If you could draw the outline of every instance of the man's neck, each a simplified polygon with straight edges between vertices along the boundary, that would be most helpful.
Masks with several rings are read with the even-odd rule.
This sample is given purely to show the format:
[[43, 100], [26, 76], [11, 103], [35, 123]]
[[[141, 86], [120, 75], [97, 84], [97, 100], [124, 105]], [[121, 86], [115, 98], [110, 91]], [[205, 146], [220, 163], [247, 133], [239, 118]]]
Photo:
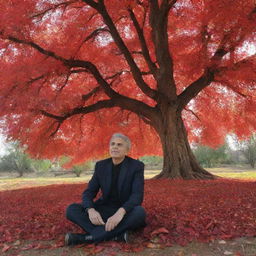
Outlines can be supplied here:
[[125, 158], [125, 157], [121, 158], [112, 158], [112, 161], [114, 165], [117, 165], [121, 163]]

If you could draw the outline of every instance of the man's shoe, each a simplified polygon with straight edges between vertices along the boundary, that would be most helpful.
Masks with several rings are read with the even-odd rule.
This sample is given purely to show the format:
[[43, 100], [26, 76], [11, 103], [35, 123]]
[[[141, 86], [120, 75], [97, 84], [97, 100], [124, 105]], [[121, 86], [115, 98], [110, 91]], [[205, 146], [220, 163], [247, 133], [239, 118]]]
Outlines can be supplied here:
[[69, 246], [71, 245], [88, 244], [95, 242], [93, 241], [93, 237], [91, 235], [85, 234], [69, 233], [68, 232], [65, 236], [65, 245]]
[[118, 242], [122, 242], [129, 243], [130, 241], [129, 240], [129, 236], [128, 231], [125, 232], [115, 237], [113, 240]]

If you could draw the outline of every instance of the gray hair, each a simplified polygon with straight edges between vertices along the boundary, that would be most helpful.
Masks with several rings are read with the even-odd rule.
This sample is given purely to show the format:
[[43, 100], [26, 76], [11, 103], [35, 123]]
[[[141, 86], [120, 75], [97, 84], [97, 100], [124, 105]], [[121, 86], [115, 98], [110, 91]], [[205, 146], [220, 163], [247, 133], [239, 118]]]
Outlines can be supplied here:
[[120, 138], [124, 141], [126, 142], [128, 149], [129, 151], [131, 147], [131, 140], [125, 135], [121, 133], [114, 133], [111, 138], [110, 141], [110, 142], [115, 138]]

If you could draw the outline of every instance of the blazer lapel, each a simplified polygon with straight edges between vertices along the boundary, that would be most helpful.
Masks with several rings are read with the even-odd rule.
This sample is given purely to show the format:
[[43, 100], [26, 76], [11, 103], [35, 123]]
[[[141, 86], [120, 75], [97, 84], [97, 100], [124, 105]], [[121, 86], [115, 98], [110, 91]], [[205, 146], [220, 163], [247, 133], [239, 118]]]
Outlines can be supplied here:
[[127, 173], [128, 167], [128, 159], [125, 157], [123, 164], [122, 164], [118, 180], [118, 186], [119, 198], [120, 196], [120, 195], [123, 183], [125, 179]]

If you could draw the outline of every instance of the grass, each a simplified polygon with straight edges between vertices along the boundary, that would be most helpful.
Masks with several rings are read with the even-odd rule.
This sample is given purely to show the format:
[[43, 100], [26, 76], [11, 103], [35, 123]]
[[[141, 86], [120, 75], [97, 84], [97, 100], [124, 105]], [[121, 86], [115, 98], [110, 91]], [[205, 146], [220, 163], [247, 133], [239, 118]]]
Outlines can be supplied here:
[[[91, 177], [91, 175], [84, 175], [80, 177], [69, 177], [65, 176], [59, 177], [31, 177], [13, 178], [15, 177], [10, 178], [6, 177], [0, 179], [0, 191], [32, 187], [43, 186], [55, 184], [60, 184], [83, 183], [87, 183]], [[207, 168], [208, 171], [217, 175], [224, 178], [231, 178], [236, 179], [251, 180], [256, 179], [256, 170], [254, 169], [239, 167], [235, 166], [235, 167], [211, 168]], [[153, 177], [160, 172], [158, 170], [145, 170], [145, 179], [149, 179]]]
[[207, 168], [208, 171], [217, 175], [224, 178], [231, 178], [236, 179], [249, 180], [256, 179], [256, 169], [240, 167], [235, 167], [237, 166], [230, 168], [232, 167], [214, 168]]
[[256, 179], [256, 172], [254, 172], [254, 173], [250, 171], [251, 172], [236, 173], [232, 173], [228, 172], [218, 173], [219, 176], [226, 178], [242, 179], [251, 179], [249, 180], [253, 179]]
[[90, 177], [89, 174], [87, 178], [87, 176], [78, 178], [72, 177], [38, 177], [18, 178], [8, 178], [0, 179], [0, 191], [6, 190], [10, 190], [15, 189], [32, 187], [43, 186], [55, 184], [61, 184], [80, 183], [84, 183], [88, 181]]

